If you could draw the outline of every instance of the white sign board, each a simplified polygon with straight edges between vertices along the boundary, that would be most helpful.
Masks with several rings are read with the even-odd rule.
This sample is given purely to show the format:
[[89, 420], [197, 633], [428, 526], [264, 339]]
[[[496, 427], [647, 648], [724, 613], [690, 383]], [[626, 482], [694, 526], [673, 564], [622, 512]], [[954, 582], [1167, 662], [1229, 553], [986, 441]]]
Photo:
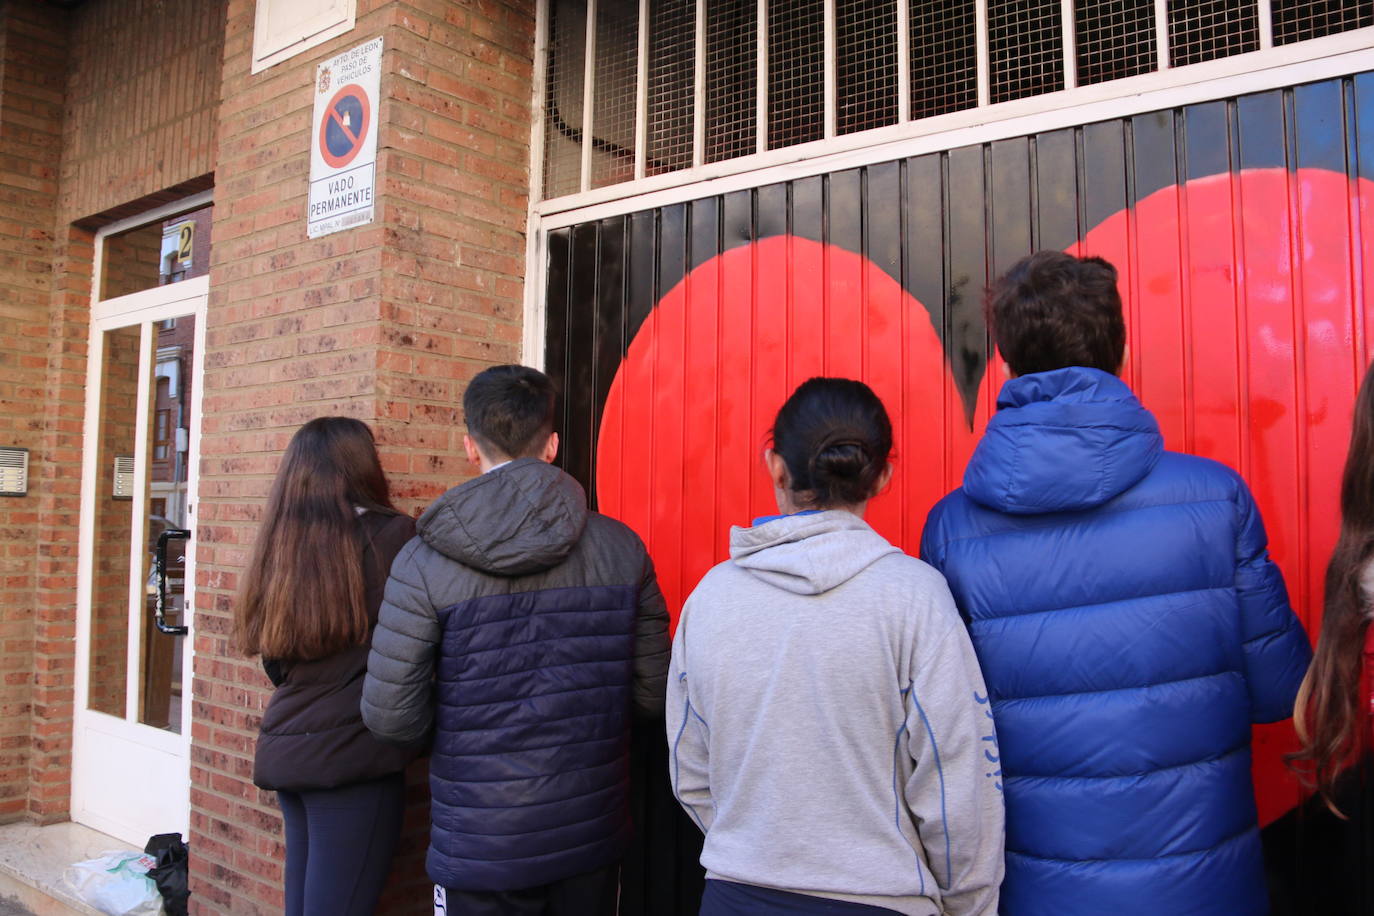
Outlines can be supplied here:
[[374, 221], [374, 195], [382, 38], [377, 38], [320, 64], [316, 72], [314, 112], [311, 137], [311, 165], [307, 228], [309, 237], [314, 238]]

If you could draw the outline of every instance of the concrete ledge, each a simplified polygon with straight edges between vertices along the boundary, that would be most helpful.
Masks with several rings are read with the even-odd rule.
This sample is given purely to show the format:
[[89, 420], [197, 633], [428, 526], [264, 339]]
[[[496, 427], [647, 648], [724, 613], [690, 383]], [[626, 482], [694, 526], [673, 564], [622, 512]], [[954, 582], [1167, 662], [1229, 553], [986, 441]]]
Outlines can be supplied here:
[[30, 909], [37, 916], [101, 916], [100, 911], [75, 898], [62, 880], [63, 871], [72, 863], [93, 858], [106, 851], [132, 849], [129, 844], [72, 821], [45, 826], [22, 823], [0, 825], [0, 898], [9, 898]]

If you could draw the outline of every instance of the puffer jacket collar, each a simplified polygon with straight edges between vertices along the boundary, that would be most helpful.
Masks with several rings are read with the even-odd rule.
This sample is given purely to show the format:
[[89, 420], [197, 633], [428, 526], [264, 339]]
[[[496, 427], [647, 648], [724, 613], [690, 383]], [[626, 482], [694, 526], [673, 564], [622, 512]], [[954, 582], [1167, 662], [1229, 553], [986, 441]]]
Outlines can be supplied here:
[[417, 522], [417, 532], [427, 545], [459, 563], [492, 575], [519, 576], [547, 570], [564, 562], [579, 540], [589, 517], [585, 492], [575, 480], [561, 470], [536, 458], [520, 458], [450, 490], [426, 510]]
[[1083, 510], [1099, 506], [1138, 483], [1153, 469], [1162, 454], [1163, 443], [1157, 422], [1120, 379], [1105, 372], [1080, 366], [1017, 377], [1004, 384], [998, 399], [997, 410], [965, 471], [964, 492], [978, 503], [1004, 513], [1025, 515]]
[[819, 595], [849, 581], [881, 557], [900, 552], [859, 517], [845, 510], [827, 510], [822, 512], [783, 516], [749, 528], [737, 527], [731, 529], [730, 554], [736, 565], [771, 585], [796, 594]]

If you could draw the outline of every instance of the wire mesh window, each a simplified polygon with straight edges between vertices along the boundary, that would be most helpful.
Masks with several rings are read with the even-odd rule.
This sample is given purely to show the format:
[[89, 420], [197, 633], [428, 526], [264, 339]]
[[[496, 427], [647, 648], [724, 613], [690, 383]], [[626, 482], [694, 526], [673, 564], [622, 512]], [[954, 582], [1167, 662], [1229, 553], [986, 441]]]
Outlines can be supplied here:
[[600, 152], [591, 165], [591, 187], [617, 183], [633, 178], [635, 157], [639, 0], [600, 0], [596, 8], [596, 22], [593, 91], [592, 148]]
[[869, 0], [836, 0], [836, 130], [840, 135], [898, 123], [898, 92], [897, 3], [873, 3]]
[[654, 0], [650, 5], [650, 22], [648, 60], [647, 142], [646, 173], [652, 175], [689, 168], [693, 163], [694, 85], [695, 63], [695, 0]]
[[988, 52], [992, 103], [1005, 102], [1064, 88], [1062, 26], [1060, 0], [988, 0]]
[[1176, 66], [1198, 63], [1259, 49], [1258, 15], [1255, 0], [1240, 3], [1235, 0], [1171, 0], [1168, 4], [1168, 23], [1172, 64]]
[[1274, 44], [1283, 45], [1374, 25], [1374, 4], [1366, 0], [1320, 0], [1316, 2], [1302, 2], [1298, 0], [1272, 0], [1272, 13]]
[[582, 125], [584, 104], [586, 7], [579, 3], [551, 4], [548, 28], [550, 38], [547, 59], [547, 79], [544, 103], [545, 127], [545, 146], [543, 160], [544, 196], [552, 198], [580, 191]]
[[1374, 26], [1374, 3], [1364, 0], [1104, 0], [547, 0], [542, 191], [547, 199], [892, 125], [1122, 79]]
[[1078, 85], [1088, 85], [1152, 72], [1157, 66], [1155, 8], [1154, 0], [1078, 0], [1075, 5], [1076, 61]]
[[768, 56], [767, 90], [768, 102], [768, 148], [779, 148], [822, 139], [825, 133], [825, 81], [824, 0], [802, 0], [792, 4], [769, 3], [767, 44]]
[[756, 128], [758, 0], [705, 0], [707, 5], [706, 24], [706, 138], [705, 161], [713, 162], [749, 154], [757, 151]]
[[978, 103], [977, 13], [974, 0], [910, 0], [909, 19], [911, 66], [910, 110], [912, 118], [921, 118], [976, 107]]

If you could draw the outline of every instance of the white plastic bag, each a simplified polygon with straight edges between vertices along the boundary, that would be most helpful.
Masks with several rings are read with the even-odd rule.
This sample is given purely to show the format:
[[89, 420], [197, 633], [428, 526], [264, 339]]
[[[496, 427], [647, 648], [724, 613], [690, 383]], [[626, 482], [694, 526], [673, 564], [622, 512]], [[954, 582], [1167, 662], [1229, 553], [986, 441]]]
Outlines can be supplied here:
[[146, 854], [129, 851], [108, 851], [93, 859], [72, 864], [64, 872], [63, 879], [78, 898], [109, 916], [159, 916], [163, 913], [161, 896], [154, 881], [146, 874], [157, 862]]

